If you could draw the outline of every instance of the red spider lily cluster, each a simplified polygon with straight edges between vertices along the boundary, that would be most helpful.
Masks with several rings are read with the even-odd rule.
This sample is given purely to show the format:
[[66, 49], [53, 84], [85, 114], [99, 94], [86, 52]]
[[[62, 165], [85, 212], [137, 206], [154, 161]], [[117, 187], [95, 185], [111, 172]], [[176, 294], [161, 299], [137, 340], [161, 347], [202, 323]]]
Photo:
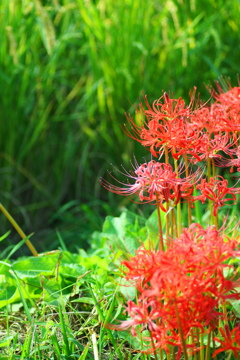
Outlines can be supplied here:
[[[154, 203], [158, 210], [159, 232], [159, 250], [141, 247], [129, 261], [123, 261], [124, 275], [131, 285], [137, 287], [137, 301], [129, 301], [126, 308], [129, 319], [112, 327], [118, 330], [131, 329], [132, 334], [141, 338], [147, 346], [147, 352], [155, 354], [155, 358], [164, 351], [168, 359], [180, 359], [182, 355], [185, 360], [190, 356], [201, 353], [196, 359], [210, 359], [210, 343], [213, 344], [212, 359], [220, 352], [231, 350], [235, 358], [239, 360], [240, 342], [240, 329], [233, 314], [228, 311], [228, 302], [232, 300], [240, 300], [239, 291], [240, 283], [238, 279], [236, 266], [229, 264], [240, 255], [238, 250], [239, 242], [239, 234], [232, 238], [225, 236], [219, 228], [218, 216], [220, 208], [226, 205], [236, 205], [239, 192], [238, 181], [231, 188], [227, 179], [217, 173], [219, 167], [230, 167], [230, 173], [240, 170], [240, 87], [230, 88], [225, 94], [218, 86], [218, 91], [210, 89], [214, 101], [209, 105], [194, 101], [195, 89], [192, 95], [190, 104], [186, 105], [183, 99], [171, 99], [166, 93], [150, 105], [145, 96], [145, 107], [142, 103], [138, 110], [144, 119], [140, 126], [128, 115], [130, 127], [126, 130], [127, 134], [139, 142], [150, 151], [151, 155], [157, 159], [140, 165], [135, 161], [133, 172], [119, 172], [126, 175], [131, 182], [125, 183], [117, 180], [122, 186], [112, 184], [101, 178], [102, 185], [108, 190], [121, 195], [127, 196], [138, 194], [140, 202]], [[204, 229], [201, 225], [193, 222], [192, 210], [196, 201], [208, 202], [210, 214], [208, 227]], [[188, 203], [188, 228], [182, 229], [182, 203]], [[162, 210], [165, 214], [165, 235], [160, 214]], [[164, 154], [165, 162], [159, 162]], [[202, 354], [205, 348], [206, 356]]]
[[[144, 329], [149, 333], [144, 335], [144, 341], [149, 343], [149, 352], [155, 351], [159, 348], [164, 349], [166, 353], [170, 352], [170, 345], [178, 348], [178, 360], [183, 353], [183, 345], [192, 352], [197, 351], [201, 348], [200, 335], [214, 336], [215, 331], [218, 327], [220, 318], [224, 320], [224, 313], [218, 310], [220, 305], [224, 307], [228, 299], [239, 299], [239, 294], [234, 290], [238, 284], [233, 280], [234, 274], [234, 268], [227, 264], [228, 260], [238, 256], [240, 252], [236, 252], [237, 240], [231, 239], [225, 240], [213, 225], [204, 230], [199, 224], [192, 224], [189, 228], [184, 230], [181, 236], [173, 241], [166, 251], [150, 251], [140, 247], [133, 259], [122, 262], [126, 268], [125, 277], [137, 288], [139, 295], [136, 303], [129, 301], [126, 309], [131, 319], [124, 322], [116, 328], [123, 330], [131, 327], [131, 331], [134, 336], [143, 336]], [[224, 273], [228, 272], [232, 275], [227, 279]], [[191, 343], [186, 341], [191, 336]]]
[[[152, 107], [145, 96], [145, 102], [148, 110], [144, 109], [143, 105], [140, 106], [140, 112], [144, 115], [146, 119], [144, 124], [140, 126], [134, 123], [134, 120], [128, 117], [130, 123], [133, 131], [127, 131], [128, 135], [140, 142], [143, 146], [148, 147], [153, 156], [157, 156], [163, 152], [166, 147], [173, 157], [178, 160], [180, 155], [188, 155], [193, 162], [204, 160], [216, 157], [222, 157], [218, 154], [220, 150], [228, 154], [229, 147], [233, 152], [236, 147], [238, 135], [236, 133], [240, 131], [239, 116], [239, 106], [240, 101], [239, 88], [234, 88], [228, 91], [229, 95], [225, 97], [218, 96], [214, 93], [217, 101], [210, 105], [200, 105], [193, 111], [193, 100], [188, 107], [182, 99], [170, 99], [168, 95], [164, 94], [160, 99], [154, 101]], [[226, 98], [229, 96], [231, 100], [226, 106]], [[235, 94], [236, 101], [233, 100]]]
[[[131, 129], [126, 130], [127, 134], [139, 142], [151, 152], [152, 156], [161, 157], [165, 153], [165, 163], [153, 161], [141, 165], [135, 164], [134, 171], [124, 173], [128, 178], [136, 182], [125, 184], [119, 181], [123, 186], [112, 185], [102, 178], [101, 184], [110, 191], [126, 196], [137, 193], [141, 202], [158, 202], [163, 211], [168, 211], [169, 206], [163, 206], [164, 201], [167, 205], [177, 205], [182, 198], [191, 203], [199, 199], [203, 203], [208, 199], [212, 202], [213, 216], [217, 216], [218, 209], [228, 201], [236, 202], [236, 194], [240, 193], [240, 188], [236, 186], [231, 188], [228, 187], [228, 181], [216, 175], [216, 166], [230, 167], [232, 172], [240, 169], [240, 148], [239, 144], [240, 124], [240, 87], [235, 87], [224, 93], [218, 94], [212, 91], [215, 101], [210, 105], [194, 105], [193, 95], [190, 105], [186, 105], [183, 99], [171, 99], [166, 93], [159, 99], [154, 101], [152, 107], [145, 96], [146, 110], [142, 103], [139, 109], [145, 120], [141, 125], [137, 125], [132, 118], [128, 117]], [[203, 172], [199, 169], [194, 173], [189, 174], [189, 167], [190, 163], [207, 167], [207, 179], [203, 177]], [[202, 176], [201, 181], [197, 188], [201, 191], [201, 195], [197, 197], [192, 197], [193, 189]], [[180, 172], [176, 164], [180, 159], [185, 167], [185, 177], [181, 178], [184, 172], [182, 164]], [[169, 163], [169, 154], [174, 159], [175, 171]]]

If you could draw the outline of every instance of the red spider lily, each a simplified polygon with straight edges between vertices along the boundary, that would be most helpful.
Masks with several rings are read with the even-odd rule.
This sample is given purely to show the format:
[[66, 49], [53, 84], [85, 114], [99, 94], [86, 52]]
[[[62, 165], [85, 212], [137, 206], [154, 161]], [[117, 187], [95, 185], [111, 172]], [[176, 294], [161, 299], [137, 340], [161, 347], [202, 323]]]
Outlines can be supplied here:
[[[174, 309], [172, 314], [166, 311], [166, 307], [163, 302], [155, 299], [140, 297], [136, 305], [133, 301], [129, 301], [126, 310], [131, 319], [124, 321], [119, 325], [108, 325], [109, 328], [120, 331], [130, 329], [133, 336], [139, 336], [144, 341], [148, 348], [143, 352], [150, 353], [159, 348], [169, 353], [169, 345], [176, 346], [179, 348], [179, 360], [182, 350], [182, 346], [180, 336], [174, 318], [176, 317]], [[192, 344], [186, 346], [189, 348], [196, 348], [196, 344]], [[145, 332], [143, 336], [143, 331]], [[148, 330], [149, 336], [147, 333]]]
[[203, 204], [205, 202], [207, 198], [211, 200], [213, 203], [213, 216], [217, 216], [218, 209], [227, 203], [225, 202], [232, 201], [234, 205], [236, 202], [236, 195], [234, 194], [238, 193], [239, 189], [240, 188], [229, 188], [228, 185], [228, 180], [224, 179], [221, 175], [214, 177], [210, 178], [210, 182], [206, 182], [208, 181], [206, 179], [202, 179], [200, 184], [199, 184], [195, 187], [200, 190], [202, 195], [198, 196], [197, 196], [192, 200], [201, 200]]
[[[116, 327], [117, 330], [123, 330], [131, 327], [134, 336], [139, 336], [143, 330], [148, 330], [150, 335], [142, 338], [148, 345], [148, 352], [153, 352], [158, 348], [169, 352], [168, 345], [178, 346], [178, 360], [183, 350], [182, 335], [185, 340], [191, 335], [198, 332], [203, 333], [216, 329], [223, 314], [217, 310], [219, 303], [232, 298], [239, 299], [239, 295], [234, 291], [237, 284], [233, 281], [225, 278], [227, 269], [232, 267], [226, 263], [229, 259], [240, 255], [240, 252], [235, 250], [239, 243], [236, 239], [227, 239], [212, 225], [205, 230], [200, 224], [193, 224], [188, 228], [186, 228], [178, 239], [173, 240], [169, 248], [165, 251], [150, 251], [143, 248], [139, 249], [134, 257], [128, 261], [122, 263], [127, 269], [124, 276], [131, 281], [132, 286], [134, 282], [139, 292], [137, 304], [133, 302], [128, 303], [127, 311], [131, 319], [124, 322]], [[197, 335], [193, 340], [191, 345], [186, 343], [185, 347], [193, 353], [199, 350]], [[181, 331], [178, 327], [181, 323]]]
[[144, 284], [149, 281], [150, 276], [151, 277], [159, 263], [161, 262], [161, 258], [163, 254], [161, 251], [156, 252], [148, 250], [141, 246], [136, 252], [136, 256], [132, 257], [130, 261], [123, 261], [122, 264], [128, 269], [125, 274], [125, 278], [133, 282], [133, 285], [137, 285], [139, 288], [139, 292], [140, 290], [143, 281]]
[[[169, 345], [177, 346], [181, 347], [181, 343], [179, 335], [175, 329], [170, 334], [171, 328], [170, 330], [169, 324], [161, 320], [161, 318], [165, 320], [164, 315], [164, 309], [163, 311], [164, 304], [160, 302], [156, 302], [155, 300], [148, 299], [141, 298], [143, 299], [139, 299], [137, 304], [129, 300], [127, 305], [126, 310], [131, 319], [127, 320], [123, 322], [119, 325], [110, 325], [109, 328], [122, 331], [131, 328], [131, 332], [133, 336], [139, 336], [145, 343], [149, 347], [143, 352], [148, 353], [152, 353], [158, 348], [164, 349], [169, 354]], [[154, 346], [152, 345], [154, 340]], [[143, 331], [145, 332], [143, 336]], [[149, 336], [147, 333], [148, 330]]]
[[198, 161], [206, 160], [211, 159], [222, 159], [222, 155], [218, 153], [221, 151], [227, 152], [230, 146], [232, 146], [232, 142], [229, 142], [229, 136], [225, 134], [220, 133], [215, 135], [211, 139], [208, 134], [204, 134], [202, 137], [201, 141], [201, 145], [202, 146], [194, 148], [196, 153], [195, 158], [190, 159], [192, 163], [196, 163]]
[[208, 134], [209, 137], [212, 133], [224, 132], [226, 129], [226, 122], [224, 122], [225, 116], [226, 118], [226, 112], [221, 108], [223, 107], [219, 107], [215, 109], [214, 105], [210, 105], [212, 106], [204, 106], [197, 109], [192, 113], [191, 118], [191, 124], [196, 128], [203, 132]]
[[209, 114], [206, 118], [205, 127], [208, 133], [226, 132], [228, 135], [232, 132], [238, 131], [240, 126], [239, 121], [239, 114], [237, 114], [235, 109], [230, 110], [225, 106], [221, 104], [215, 103], [209, 107]]
[[164, 93], [164, 95], [158, 99], [153, 102], [152, 107], [150, 105], [147, 99], [147, 97], [145, 97], [145, 103], [147, 107], [147, 110], [144, 109], [142, 105], [141, 106], [141, 111], [144, 112], [148, 120], [157, 120], [159, 123], [159, 120], [165, 120], [170, 122], [176, 119], [182, 118], [190, 115], [191, 107], [191, 105], [187, 107], [184, 101], [181, 97], [178, 99], [171, 99], [167, 93]]
[[240, 87], [236, 87], [230, 88], [227, 92], [223, 92], [223, 91], [219, 84], [217, 84], [218, 92], [220, 93], [217, 93], [214, 89], [210, 89], [211, 94], [217, 101], [218, 102], [227, 107], [232, 108], [237, 108], [239, 111], [240, 101]]
[[128, 301], [127, 305], [126, 310], [131, 319], [127, 320], [123, 322], [119, 325], [109, 325], [109, 327], [111, 327], [116, 330], [125, 330], [131, 327], [131, 332], [134, 336], [138, 335], [136, 331], [140, 324], [141, 333], [145, 329], [149, 328], [153, 329], [155, 325], [154, 320], [158, 319], [160, 315], [158, 310], [155, 308], [155, 304], [153, 303], [150, 305], [144, 302], [145, 301], [140, 301], [137, 305], [132, 301]]
[[124, 185], [124, 187], [119, 187], [111, 184], [104, 179], [100, 179], [101, 184], [108, 190], [115, 193], [125, 196], [131, 195], [135, 193], [139, 194], [140, 201], [149, 202], [157, 202], [163, 211], [167, 211], [163, 205], [163, 201], [176, 205], [180, 200], [180, 198], [187, 198], [193, 193], [193, 185], [197, 182], [201, 175], [201, 171], [200, 169], [187, 177], [183, 178], [178, 177], [185, 171], [180, 167], [177, 173], [175, 172], [170, 164], [161, 163], [154, 161], [150, 161], [149, 163], [145, 163], [137, 167], [134, 172], [135, 174], [126, 173], [127, 177], [134, 179], [136, 183], [130, 184], [124, 184], [117, 180], [120, 183]]
[[[239, 113], [239, 108], [231, 107], [221, 104], [216, 103], [211, 105], [211, 110], [213, 121], [213, 127], [214, 127], [215, 124], [215, 130], [216, 132], [216, 127], [221, 131], [226, 131], [229, 135], [231, 132], [235, 132], [240, 130], [239, 118], [240, 112]], [[214, 132], [214, 128], [213, 128], [213, 132]]]
[[[224, 262], [228, 259], [240, 255], [240, 252], [235, 252], [238, 244], [237, 240], [232, 240], [226, 237], [227, 241], [225, 241], [219, 230], [217, 230], [215, 226], [210, 226], [205, 230], [201, 225], [194, 223], [188, 228], [183, 229], [181, 236], [179, 238], [172, 240], [172, 244], [167, 252], [147, 250], [142, 247], [137, 250], [136, 255], [129, 260], [122, 263], [128, 269], [125, 274], [126, 278], [130, 280], [143, 282], [144, 284], [148, 283], [150, 279], [161, 264], [161, 269], [171, 267], [173, 263], [173, 259], [177, 258], [176, 262], [179, 261], [187, 266], [188, 266], [187, 271], [195, 264], [199, 263], [207, 265], [212, 272], [211, 264], [216, 271], [216, 266], [220, 266], [220, 271], [225, 267]], [[183, 260], [187, 258], [187, 262]]]
[[182, 119], [177, 119], [170, 122], [164, 122], [160, 124], [155, 122], [155, 120], [151, 120], [146, 126], [147, 127], [141, 129], [141, 131], [139, 135], [141, 140], [140, 141], [143, 146], [148, 147], [153, 156], [156, 156], [163, 153], [164, 148], [167, 148], [174, 158], [178, 160], [180, 155], [189, 154], [196, 156], [195, 148], [201, 146], [202, 142], [202, 134], [195, 129], [188, 123]]
[[147, 111], [141, 103], [140, 108], [140, 112], [146, 119], [142, 125], [137, 125], [131, 117], [127, 117], [131, 127], [131, 130], [126, 130], [127, 135], [140, 142], [143, 146], [148, 147], [153, 156], [157, 157], [158, 155], [163, 153], [163, 148], [167, 148], [175, 159], [178, 159], [180, 155], [189, 153], [195, 156], [196, 152], [192, 150], [201, 144], [201, 133], [193, 126], [189, 120], [191, 115], [192, 99], [189, 106], [186, 106], [184, 101], [182, 98], [176, 99], [171, 99], [166, 93], [159, 99], [154, 101], [151, 107], [146, 97], [145, 100]]
[[[238, 91], [232, 89], [228, 93], [219, 95], [218, 100], [225, 94], [224, 101], [219, 101], [209, 106], [202, 106], [193, 110], [193, 100], [188, 107], [182, 99], [172, 99], [165, 93], [160, 99], [153, 101], [152, 107], [145, 96], [145, 102], [147, 109], [141, 104], [140, 111], [145, 120], [141, 125], [137, 125], [131, 117], [127, 117], [132, 130], [126, 130], [127, 135], [136, 140], [149, 149], [152, 155], [156, 157], [163, 154], [166, 149], [170, 152], [174, 158], [178, 160], [181, 155], [191, 155], [193, 162], [204, 160], [208, 158], [220, 158], [219, 151], [226, 151], [231, 145], [231, 137], [236, 143], [236, 132], [240, 130], [239, 115], [239, 105]], [[228, 106], [226, 104], [228, 98], [230, 98]]]
[[218, 110], [217, 109], [225, 113], [224, 120], [226, 126], [225, 130], [229, 132], [230, 131], [234, 132], [240, 130], [239, 116], [240, 114], [240, 87], [237, 87], [231, 88], [230, 84], [228, 84], [229, 89], [227, 92], [223, 92], [219, 84], [217, 84], [217, 88], [218, 92], [212, 89], [210, 89], [211, 95], [215, 98], [217, 102], [212, 106], [215, 107], [215, 115]]
[[225, 326], [225, 329], [220, 328], [221, 336], [222, 334], [223, 339], [218, 338], [220, 337], [215, 337], [215, 341], [217, 341], [221, 344], [219, 349], [215, 350], [213, 354], [213, 359], [218, 354], [224, 351], [229, 351], [230, 349], [233, 353], [235, 358], [238, 359], [240, 352], [240, 327], [239, 325], [230, 330], [228, 326]]

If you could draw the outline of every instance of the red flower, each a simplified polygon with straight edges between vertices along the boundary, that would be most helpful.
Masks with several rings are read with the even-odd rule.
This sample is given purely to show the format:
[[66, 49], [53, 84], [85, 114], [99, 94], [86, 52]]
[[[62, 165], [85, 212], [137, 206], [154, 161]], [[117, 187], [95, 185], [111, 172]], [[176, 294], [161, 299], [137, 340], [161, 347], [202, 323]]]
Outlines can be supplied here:
[[225, 202], [232, 201], [234, 205], [236, 202], [236, 195], [235, 195], [239, 190], [239, 188], [229, 188], [228, 185], [228, 180], [224, 179], [221, 175], [214, 177], [210, 178], [210, 182], [206, 182], [208, 181], [206, 179], [202, 179], [200, 184], [199, 184], [195, 187], [200, 190], [202, 194], [203, 195], [197, 196], [193, 199], [196, 200], [201, 200], [203, 204], [205, 202], [207, 198], [211, 200], [213, 203], [214, 210], [213, 211], [213, 216], [217, 216], [218, 209], [227, 203]]
[[[131, 319], [124, 321], [121, 325], [117, 325], [114, 329], [121, 330], [131, 327], [133, 336], [141, 336], [148, 348], [148, 352], [153, 352], [159, 348], [169, 352], [168, 345], [178, 346], [178, 359], [183, 351], [182, 336], [185, 340], [190, 336], [199, 332], [203, 334], [218, 327], [219, 320], [223, 315], [218, 309], [219, 303], [232, 298], [239, 299], [239, 295], [234, 291], [237, 286], [235, 282], [225, 278], [226, 269], [232, 267], [226, 263], [230, 258], [239, 256], [239, 252], [235, 250], [238, 244], [237, 240], [225, 239], [213, 225], [205, 230], [200, 224], [193, 224], [188, 228], [186, 228], [178, 239], [173, 240], [169, 248], [165, 251], [152, 251], [141, 248], [131, 260], [122, 262], [126, 266], [125, 277], [131, 281], [131, 285], [135, 284], [139, 293], [137, 303], [130, 301], [126, 309]], [[186, 342], [185, 346], [193, 353], [199, 349], [197, 336], [192, 338], [191, 345]], [[142, 335], [142, 330], [148, 330], [150, 336]]]
[[165, 120], [169, 122], [184, 117], [189, 116], [191, 108], [191, 104], [190, 106], [186, 106], [184, 101], [181, 97], [178, 99], [171, 99], [167, 93], [164, 93], [164, 95], [158, 99], [153, 102], [152, 107], [150, 105], [147, 99], [147, 97], [145, 97], [145, 102], [147, 106], [147, 110], [144, 109], [142, 105], [141, 104], [141, 109], [145, 114], [146, 115], [148, 120], [157, 120], [159, 123], [159, 120]]
[[135, 174], [126, 173], [127, 177], [134, 179], [136, 183], [130, 184], [124, 184], [117, 180], [120, 183], [124, 185], [124, 187], [120, 187], [110, 184], [105, 179], [100, 179], [101, 184], [108, 190], [115, 193], [125, 196], [131, 195], [135, 193], [139, 194], [140, 201], [151, 202], [155, 202], [157, 201], [162, 210], [166, 211], [162, 201], [171, 202], [171, 205], [176, 205], [180, 200], [180, 198], [187, 198], [193, 193], [193, 184], [196, 183], [201, 175], [201, 170], [199, 170], [185, 178], [179, 178], [183, 172], [183, 168], [179, 167], [178, 173], [175, 172], [170, 164], [161, 163], [154, 161], [150, 161], [149, 163], [145, 163], [137, 167], [134, 172]]
[[223, 339], [218, 338], [220, 337], [215, 337], [216, 342], [217, 341], [221, 343], [220, 348], [214, 351], [213, 356], [214, 358], [218, 354], [224, 351], [229, 351], [230, 349], [233, 353], [235, 358], [237, 359], [240, 353], [240, 327], [239, 325], [230, 330], [228, 326], [225, 326], [225, 329], [220, 328], [221, 336], [222, 334]]
[[153, 156], [157, 156], [163, 153], [163, 148], [167, 148], [175, 159], [178, 159], [180, 155], [189, 153], [195, 156], [195, 148], [200, 146], [201, 138], [201, 132], [190, 122], [192, 102], [187, 106], [182, 98], [176, 99], [171, 99], [166, 93], [159, 99], [154, 101], [151, 108], [146, 97], [145, 98], [145, 102], [147, 107], [147, 111], [141, 103], [140, 108], [140, 112], [146, 119], [140, 126], [136, 124], [132, 118], [128, 117], [131, 128], [131, 130], [126, 130], [127, 135], [133, 138], [149, 149]]
[[237, 108], [239, 111], [240, 107], [240, 87], [236, 87], [230, 88], [227, 92], [223, 92], [223, 91], [219, 85], [220, 84], [217, 84], [218, 90], [219, 93], [212, 89], [210, 89], [211, 94], [217, 101], [218, 102], [225, 106], [229, 108]]
[[225, 134], [220, 133], [215, 135], [212, 139], [208, 134], [203, 134], [201, 141], [201, 146], [195, 148], [195, 157], [191, 159], [191, 162], [195, 163], [198, 161], [206, 160], [211, 159], [221, 159], [222, 157], [223, 156], [218, 153], [221, 151], [225, 151], [223, 152], [227, 153], [229, 148], [232, 144], [232, 142], [229, 142], [229, 136]]
[[227, 92], [223, 92], [219, 84], [217, 84], [217, 88], [218, 92], [212, 89], [210, 91], [212, 95], [216, 100], [216, 102], [213, 106], [226, 114], [222, 117], [224, 117], [224, 121], [226, 125], [226, 131], [230, 131], [235, 132], [240, 130], [239, 115], [240, 117], [240, 87], [235, 87], [231, 88], [230, 84], [228, 84], [229, 89]]
[[131, 332], [135, 337], [137, 334], [137, 329], [141, 328], [140, 329], [140, 333], [141, 332], [149, 327], [153, 329], [155, 325], [153, 321], [159, 318], [159, 313], [155, 308], [154, 304], [149, 305], [144, 301], [140, 301], [137, 305], [132, 301], [128, 301], [128, 306], [127, 304], [126, 310], [131, 319], [124, 321], [119, 325], [110, 325], [111, 328], [117, 330], [125, 330], [131, 327]]

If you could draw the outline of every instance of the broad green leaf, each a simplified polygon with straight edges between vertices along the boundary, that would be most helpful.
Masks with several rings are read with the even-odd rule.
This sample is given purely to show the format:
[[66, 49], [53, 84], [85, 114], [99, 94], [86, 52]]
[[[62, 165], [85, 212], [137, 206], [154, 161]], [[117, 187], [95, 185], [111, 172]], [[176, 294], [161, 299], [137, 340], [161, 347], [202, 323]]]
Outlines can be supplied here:
[[[50, 303], [53, 305], [57, 305], [60, 298], [66, 300], [66, 296], [67, 294], [70, 295], [70, 290], [69, 288], [66, 295], [66, 291], [62, 288], [62, 284], [60, 282], [56, 282], [56, 280], [57, 279], [53, 278], [48, 280], [44, 283], [44, 287], [43, 296], [45, 302]], [[64, 293], [65, 295], [65, 296], [63, 295]]]
[[9, 276], [9, 270], [11, 269], [11, 265], [6, 262], [0, 261], [0, 284], [3, 279], [3, 274], [4, 276], [4, 280], [5, 278], [5, 276]]
[[61, 253], [59, 252], [52, 254], [48, 254], [38, 257], [31, 257], [27, 259], [13, 263], [12, 267], [18, 277], [22, 279], [26, 277], [47, 276], [57, 276], [58, 274], [77, 278], [79, 276], [83, 274], [86, 270], [83, 266], [72, 260], [81, 260], [79, 259], [73, 258], [72, 254], [65, 252]]
[[88, 275], [93, 269], [95, 276], [104, 281], [106, 275], [108, 270], [108, 259], [102, 259], [96, 255], [89, 256], [84, 252], [80, 255], [71, 253], [66, 251], [42, 255], [38, 257], [30, 257], [26, 259], [20, 259], [16, 261], [11, 265], [4, 262], [0, 263], [1, 268], [0, 285], [0, 308], [7, 304], [21, 301], [19, 290], [24, 298], [32, 301], [38, 299], [44, 299], [46, 302], [57, 305], [58, 298], [63, 297], [66, 301], [70, 294], [85, 283], [86, 279], [91, 280], [92, 275]]
[[143, 227], [143, 224], [142, 218], [126, 210], [124, 210], [120, 217], [114, 217], [108, 216], [105, 221], [103, 227], [103, 234], [109, 241], [108, 245], [118, 249], [120, 248], [124, 251], [129, 253], [134, 254], [137, 248], [141, 245], [142, 241], [139, 232], [141, 228], [140, 223]]
[[81, 303], [90, 304], [94, 305], [94, 302], [92, 298], [86, 297], [80, 297], [79, 299], [75, 299], [70, 302], [76, 302]]
[[0, 308], [1, 308], [9, 304], [20, 300], [20, 297], [19, 292], [16, 286], [9, 286], [6, 284], [2, 283], [1, 285], [0, 283]]
[[59, 258], [59, 254], [55, 253], [57, 254], [46, 255], [39, 257], [31, 257], [27, 259], [18, 261], [13, 264], [12, 267], [17, 276], [22, 279], [26, 277], [34, 277], [42, 275], [48, 276], [52, 276], [54, 275], [56, 270], [57, 264], [59, 264], [60, 259]]

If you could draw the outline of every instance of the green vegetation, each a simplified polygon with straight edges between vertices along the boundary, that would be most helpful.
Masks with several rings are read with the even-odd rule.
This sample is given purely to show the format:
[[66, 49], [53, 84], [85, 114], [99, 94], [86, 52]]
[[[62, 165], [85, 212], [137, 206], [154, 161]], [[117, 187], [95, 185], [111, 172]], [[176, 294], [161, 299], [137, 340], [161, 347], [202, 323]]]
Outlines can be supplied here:
[[[136, 293], [135, 289], [127, 286], [121, 276], [119, 265], [120, 259], [128, 254], [133, 254], [144, 240], [158, 241], [158, 222], [156, 209], [147, 220], [125, 209], [120, 217], [107, 216], [101, 232], [95, 232], [92, 237], [91, 248], [87, 254], [83, 249], [74, 255], [67, 248], [67, 244], [62, 240], [58, 251], [42, 254], [38, 257], [28, 257], [11, 260], [8, 255], [0, 260], [0, 359], [13, 360], [23, 359], [36, 360], [82, 359], [91, 360], [109, 359], [116, 360], [152, 360], [152, 356], [139, 353], [142, 345], [140, 340], [129, 335], [128, 331], [115, 331], [104, 325], [125, 319], [124, 310], [126, 301], [135, 299]], [[239, 301], [232, 300], [231, 305], [232, 314], [239, 316]], [[24, 245], [24, 240], [8, 254], [13, 256], [18, 247]], [[220, 360], [225, 359], [220, 353], [215, 359]], [[233, 356], [227, 359], [235, 360]], [[0, 241], [4, 240], [3, 236]]]
[[[127, 198], [121, 198], [101, 187], [98, 178], [103, 177], [107, 188], [112, 191], [108, 170], [112, 171], [112, 165], [129, 169], [135, 157], [139, 163], [145, 162], [146, 149], [124, 135], [125, 113], [133, 115], [138, 103], [142, 101], [143, 94], [147, 94], [150, 103], [167, 91], [174, 98], [182, 97], [189, 103], [189, 90], [195, 86], [205, 102], [211, 98], [206, 86], [212, 86], [217, 79], [226, 91], [229, 84], [237, 85], [239, 70], [239, 29], [240, 1], [190, 0], [143, 1], [137, 0], [1, 0], [0, 9], [0, 193], [0, 360], [158, 360], [158, 354], [139, 353], [145, 347], [143, 338], [130, 336], [129, 330], [120, 331], [108, 324], [117, 324], [131, 317], [126, 310], [127, 301], [137, 302], [139, 292], [123, 278], [121, 261], [131, 259], [141, 244], [153, 246], [154, 252], [160, 239], [169, 245], [182, 226], [196, 220], [200, 225], [214, 223], [224, 227], [227, 214], [229, 221], [227, 232], [239, 241], [239, 230], [236, 224], [240, 204], [219, 209], [219, 224], [209, 204], [197, 203], [190, 219], [191, 208], [176, 204], [182, 220], [178, 230], [173, 207], [167, 203], [167, 215], [147, 204], [139, 208]], [[240, 337], [237, 326], [240, 310], [240, 300], [233, 297], [221, 309], [225, 317], [214, 331], [221, 338], [219, 329], [223, 329], [228, 315], [230, 327]], [[199, 355], [189, 353], [189, 360], [209, 360], [219, 343], [204, 334], [201, 338], [202, 351]], [[239, 280], [239, 258], [226, 259], [225, 270], [230, 263], [231, 270], [221, 278]], [[226, 352], [217, 354], [215, 360], [234, 360], [233, 339]], [[171, 345], [172, 354], [166, 354], [160, 350], [159, 360], [174, 360], [175, 345]], [[235, 204], [235, 195], [239, 197], [238, 185], [231, 189]], [[226, 174], [229, 184], [237, 173]], [[115, 191], [124, 195], [124, 189]], [[179, 199], [182, 193], [178, 185]]]
[[[121, 280], [117, 266], [120, 256], [128, 252], [133, 253], [138, 248], [139, 244], [136, 239], [152, 237], [157, 223], [156, 212], [147, 220], [125, 210], [119, 218], [109, 217], [105, 220], [102, 231], [94, 234], [92, 238], [92, 248], [88, 254], [82, 249], [77, 255], [69, 252], [65, 243], [61, 240], [61, 247], [57, 252], [43, 254], [38, 257], [29, 257], [16, 260], [12, 260], [6, 257], [0, 261], [0, 272], [1, 276], [0, 289], [0, 349], [1, 359], [43, 359], [99, 359], [129, 359], [139, 359], [137, 351], [140, 344], [138, 340], [130, 338], [126, 331], [119, 333], [108, 329], [103, 326], [112, 321], [123, 312], [125, 298], [134, 297], [134, 291], [121, 284]], [[24, 240], [12, 252], [12, 256], [19, 246], [23, 246]], [[129, 347], [133, 348], [128, 355]], [[115, 255], [109, 250], [114, 249]], [[142, 358], [149, 359], [148, 355]]]
[[[139, 102], [143, 92], [148, 94], [150, 101], [161, 95], [163, 90], [188, 99], [188, 92], [195, 84], [206, 101], [209, 97], [204, 84], [211, 84], [221, 76], [229, 76], [233, 85], [237, 83], [236, 75], [239, 71], [239, 1], [190, 0], [186, 1], [174, 0], [145, 2], [138, 0], [117, 1], [103, 0], [11, 0], [2, 0], [0, 6], [0, 30], [2, 35], [0, 49], [0, 127], [1, 202], [23, 226], [27, 233], [37, 232], [40, 250], [49, 250], [49, 239], [53, 250], [57, 244], [50, 228], [58, 228], [68, 243], [76, 250], [76, 245], [85, 247], [92, 230], [101, 228], [103, 216], [110, 213], [117, 215], [124, 202], [119, 204], [111, 194], [101, 190], [97, 180], [99, 176], [106, 176], [106, 170], [111, 168], [111, 164], [128, 163], [134, 153], [139, 159], [146, 154], [125, 136], [121, 128], [125, 121], [124, 112], [133, 112], [134, 105]], [[9, 229], [9, 225], [1, 220], [3, 233]]]

